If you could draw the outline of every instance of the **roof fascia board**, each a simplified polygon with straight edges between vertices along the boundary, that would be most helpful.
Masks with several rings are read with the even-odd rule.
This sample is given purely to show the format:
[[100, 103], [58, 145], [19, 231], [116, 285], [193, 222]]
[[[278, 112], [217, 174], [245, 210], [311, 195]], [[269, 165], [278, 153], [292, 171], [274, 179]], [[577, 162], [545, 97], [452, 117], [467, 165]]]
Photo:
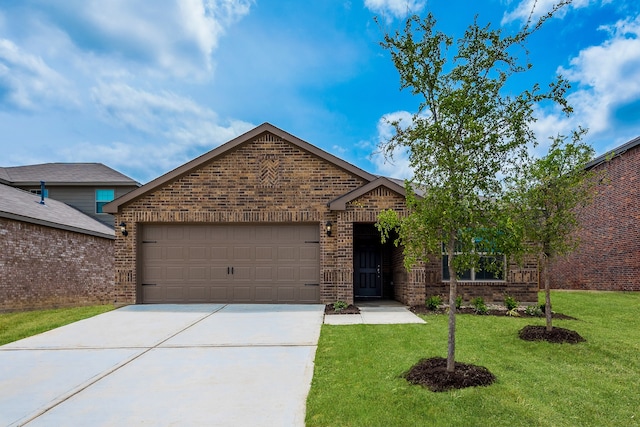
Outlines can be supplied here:
[[70, 226], [65, 225], [52, 222], [5, 212], [0, 212], [0, 217], [18, 221], [40, 225], [52, 228], [75, 232], [77, 233], [115, 240], [115, 231], [113, 235], [107, 234]]
[[[140, 187], [141, 184], [133, 181], [131, 182], [121, 182], [123, 181], [115, 182], [106, 181], [88, 182], [72, 182], [74, 181], [67, 182], [49, 181], [45, 181], [45, 185], [48, 187], [54, 187], [59, 186], [72, 187], [95, 186], [93, 187], [101, 186], [120, 187], [127, 186], [134, 187], [132, 186]], [[17, 182], [11, 182], [7, 184], [15, 187], [30, 186], [40, 186], [40, 181], [24, 181], [20, 182], [16, 181]]]
[[585, 169], [588, 170], [606, 161], [608, 156], [616, 157], [623, 154], [627, 151], [640, 145], [640, 136], [639, 136], [613, 149], [589, 162], [585, 165]]
[[328, 205], [331, 211], [342, 211], [346, 210], [346, 204], [375, 189], [381, 186], [383, 186], [394, 192], [406, 198], [406, 189], [384, 177], [380, 177], [375, 180], [368, 183], [363, 186], [348, 193], [332, 201]]
[[301, 149], [311, 153], [367, 181], [376, 180], [376, 176], [367, 172], [296, 137], [268, 123], [263, 124], [194, 159], [134, 190], [103, 206], [103, 212], [117, 214], [120, 207], [125, 204], [152, 192], [170, 181], [186, 174], [200, 167], [204, 164], [222, 155], [232, 151], [242, 145], [253, 140], [264, 133], [270, 133], [284, 140], [297, 146]]

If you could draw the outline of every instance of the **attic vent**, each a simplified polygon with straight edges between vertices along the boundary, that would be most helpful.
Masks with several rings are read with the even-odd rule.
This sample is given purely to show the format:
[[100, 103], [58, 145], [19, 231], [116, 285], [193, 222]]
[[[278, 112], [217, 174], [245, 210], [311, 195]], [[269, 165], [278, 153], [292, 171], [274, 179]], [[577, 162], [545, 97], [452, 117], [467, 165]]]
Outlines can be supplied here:
[[278, 142], [282, 141], [280, 138], [270, 133], [266, 133], [255, 140], [258, 142]]
[[267, 154], [260, 157], [260, 185], [265, 188], [272, 188], [277, 187], [279, 183], [280, 173], [280, 160], [276, 154]]

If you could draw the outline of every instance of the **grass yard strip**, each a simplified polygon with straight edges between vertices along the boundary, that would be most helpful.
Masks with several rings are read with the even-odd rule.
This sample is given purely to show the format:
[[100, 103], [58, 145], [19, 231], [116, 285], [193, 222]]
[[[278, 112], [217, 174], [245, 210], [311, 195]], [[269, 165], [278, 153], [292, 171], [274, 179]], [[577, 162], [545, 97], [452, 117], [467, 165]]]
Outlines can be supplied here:
[[315, 370], [307, 405], [306, 424], [310, 426], [454, 426], [481, 425], [510, 426], [640, 426], [640, 398], [636, 390], [640, 382], [640, 293], [558, 291], [551, 294], [554, 311], [573, 316], [579, 320], [554, 320], [553, 325], [577, 331], [588, 341], [574, 345], [523, 341], [518, 338], [518, 330], [529, 324], [545, 325], [545, 320], [487, 316], [459, 315], [457, 323], [457, 361], [485, 366], [498, 378], [494, 385], [437, 393], [408, 383], [401, 375], [421, 358], [437, 356], [446, 357], [447, 343], [447, 315], [424, 316], [426, 325], [381, 325], [323, 326], [315, 361]]
[[100, 314], [114, 309], [114, 305], [97, 305], [92, 306], [30, 311], [6, 313], [0, 313], [0, 345], [2, 345], [50, 330], [58, 327]]

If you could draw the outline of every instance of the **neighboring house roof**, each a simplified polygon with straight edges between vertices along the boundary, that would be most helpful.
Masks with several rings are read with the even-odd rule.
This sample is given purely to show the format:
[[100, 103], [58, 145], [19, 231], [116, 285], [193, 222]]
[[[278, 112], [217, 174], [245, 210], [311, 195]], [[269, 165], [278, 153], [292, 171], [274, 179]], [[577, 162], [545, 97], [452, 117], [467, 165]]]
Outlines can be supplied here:
[[26, 191], [6, 185], [0, 183], [0, 217], [30, 223], [106, 238], [115, 239], [114, 230], [62, 202], [47, 198], [44, 205], [40, 203], [40, 197]]
[[627, 151], [636, 147], [640, 145], [640, 136], [637, 137], [606, 153], [596, 158], [590, 162], [586, 164], [585, 169], [589, 170], [590, 169], [606, 161], [610, 157], [615, 157], [625, 153]]
[[5, 181], [5, 183], [15, 186], [20, 186], [39, 185], [40, 181], [44, 181], [49, 185], [93, 185], [130, 186], [140, 186], [139, 183], [123, 174], [112, 169], [100, 163], [46, 163], [42, 164], [11, 167], [0, 167], [0, 181]]
[[305, 151], [309, 152], [342, 169], [369, 182], [379, 178], [339, 158], [268, 123], [265, 123], [242, 135], [177, 168], [105, 205], [102, 210], [107, 213], [117, 213], [120, 207], [147, 194], [152, 192], [172, 180], [196, 170], [208, 162], [233, 150], [244, 144], [252, 141], [264, 133], [270, 133], [296, 146]]

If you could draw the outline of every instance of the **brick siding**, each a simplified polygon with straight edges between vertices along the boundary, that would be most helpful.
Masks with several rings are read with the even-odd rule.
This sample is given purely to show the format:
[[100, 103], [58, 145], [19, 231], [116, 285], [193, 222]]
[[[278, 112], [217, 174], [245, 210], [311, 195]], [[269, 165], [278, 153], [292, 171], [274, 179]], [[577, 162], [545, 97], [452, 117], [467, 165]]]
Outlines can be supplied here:
[[[473, 282], [459, 281], [457, 285], [457, 294], [463, 297], [463, 302], [467, 304], [474, 298], [482, 297], [486, 303], [502, 304], [507, 294], [517, 300], [520, 304], [525, 305], [538, 304], [538, 272], [537, 263], [534, 257], [529, 256], [520, 263], [510, 262], [506, 281], [489, 281], [485, 282], [479, 281]], [[449, 284], [442, 281], [442, 259], [436, 256], [427, 266], [427, 281], [426, 292], [427, 296], [439, 295], [443, 296], [443, 300], [448, 304]]]
[[113, 240], [48, 227], [4, 218], [0, 218], [0, 311], [7, 311], [113, 303]]
[[[137, 268], [137, 223], [317, 223], [320, 230], [320, 286], [321, 302], [327, 303], [342, 299], [346, 301], [353, 301], [349, 269], [335, 267], [344, 265], [343, 239], [349, 225], [338, 219], [338, 213], [329, 211], [327, 203], [363, 185], [365, 181], [297, 147], [271, 134], [265, 134], [218, 157], [198, 169], [172, 181], [155, 191], [125, 206], [117, 216], [116, 222], [125, 221], [130, 234], [126, 237], [118, 235], [116, 241], [116, 304], [136, 303]], [[328, 221], [335, 223], [332, 237], [325, 236], [324, 224]]]
[[609, 161], [594, 167], [598, 181], [602, 180], [595, 188], [596, 192], [592, 203], [578, 210], [578, 215], [581, 227], [576, 234], [580, 241], [578, 248], [566, 257], [557, 260], [550, 268], [551, 287], [558, 289], [571, 289], [633, 291], [640, 291], [640, 147], [635, 147]]
[[[148, 223], [316, 223], [320, 230], [320, 299], [323, 304], [340, 300], [353, 303], [353, 236], [354, 224], [361, 223], [374, 224], [381, 209], [393, 209], [402, 213], [406, 210], [404, 197], [382, 186], [371, 190], [348, 203], [345, 210], [330, 210], [329, 203], [366, 184], [365, 180], [270, 133], [267, 133], [219, 155], [207, 163], [122, 206], [116, 217], [116, 223], [125, 222], [129, 233], [126, 237], [117, 232], [115, 247], [115, 300], [117, 305], [140, 302], [137, 270], [139, 266], [138, 239], [139, 226]], [[433, 275], [420, 266], [407, 272], [402, 265], [401, 249], [393, 248], [391, 258], [392, 277], [394, 298], [406, 304], [417, 304], [425, 300], [425, 284]], [[333, 224], [332, 236], [327, 236], [323, 228], [328, 220]]]

